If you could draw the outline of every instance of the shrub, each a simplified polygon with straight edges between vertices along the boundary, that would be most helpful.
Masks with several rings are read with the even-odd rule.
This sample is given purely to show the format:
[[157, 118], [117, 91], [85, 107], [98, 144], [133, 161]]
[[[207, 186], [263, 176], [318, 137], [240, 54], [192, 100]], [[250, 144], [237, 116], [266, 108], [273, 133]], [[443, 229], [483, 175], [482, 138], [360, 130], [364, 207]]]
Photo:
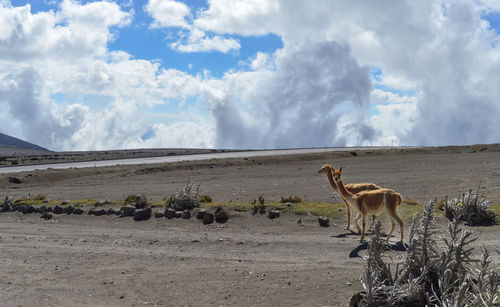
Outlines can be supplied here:
[[213, 201], [212, 197], [211, 197], [208, 195], [202, 195], [201, 197], [200, 195], [200, 200], [198, 201], [202, 202], [211, 203]]
[[281, 203], [288, 203], [286, 202], [295, 203], [302, 202], [302, 200], [300, 196], [291, 196], [285, 197], [281, 196]]
[[490, 209], [489, 201], [479, 196], [479, 186], [476, 195], [470, 189], [467, 193], [462, 193], [461, 197], [449, 199], [445, 200], [444, 205], [445, 216], [450, 220], [457, 218], [461, 221], [465, 221], [469, 225], [491, 225], [497, 223], [497, 218], [495, 212]]
[[197, 199], [198, 199], [199, 184], [196, 190], [193, 195], [192, 190], [193, 185], [189, 180], [184, 189], [178, 192], [177, 193], [166, 198], [166, 202], [167, 206], [179, 211], [186, 210], [186, 209], [191, 210], [199, 206]]
[[472, 232], [459, 229], [459, 223], [457, 219], [448, 222], [447, 236], [443, 237], [445, 244], [444, 249], [439, 250], [438, 245], [434, 238], [436, 233], [433, 214], [436, 201], [431, 201], [424, 208], [423, 214], [415, 218], [410, 226], [408, 247], [404, 256], [396, 267], [394, 275], [391, 273], [390, 264], [385, 262], [385, 245], [380, 236], [380, 221], [376, 222], [374, 235], [368, 246], [368, 255], [361, 280], [364, 291], [353, 295], [351, 299], [351, 305], [385, 306], [494, 306], [498, 301], [498, 293], [500, 281], [496, 272], [489, 269], [491, 258], [486, 248], [483, 247], [478, 269], [472, 264], [478, 261], [472, 258], [473, 249], [468, 245], [477, 239], [472, 237]]

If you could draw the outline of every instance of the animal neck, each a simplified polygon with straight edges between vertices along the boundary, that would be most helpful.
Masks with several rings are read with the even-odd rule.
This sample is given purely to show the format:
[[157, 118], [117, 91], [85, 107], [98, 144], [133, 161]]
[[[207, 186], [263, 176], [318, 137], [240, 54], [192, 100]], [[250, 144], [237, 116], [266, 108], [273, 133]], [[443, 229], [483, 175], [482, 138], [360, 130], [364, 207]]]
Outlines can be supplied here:
[[340, 194], [347, 200], [353, 200], [354, 198], [353, 194], [352, 194], [348, 191], [347, 190], [344, 185], [342, 179], [341, 179], [337, 181], [336, 180], [336, 184], [338, 188]]
[[332, 172], [330, 169], [326, 174], [326, 176], [332, 189], [336, 192], [339, 193], [339, 190], [333, 178]]

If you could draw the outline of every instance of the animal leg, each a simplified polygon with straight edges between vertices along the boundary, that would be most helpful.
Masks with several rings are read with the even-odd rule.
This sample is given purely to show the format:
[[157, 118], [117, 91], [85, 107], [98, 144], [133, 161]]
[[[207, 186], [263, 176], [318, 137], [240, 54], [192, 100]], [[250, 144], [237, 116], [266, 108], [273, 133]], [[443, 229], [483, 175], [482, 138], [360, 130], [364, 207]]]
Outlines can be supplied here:
[[365, 236], [366, 224], [366, 216], [364, 213], [362, 216], [362, 230], [360, 242], [363, 242]]
[[350, 226], [351, 212], [349, 207], [351, 206], [347, 203], [347, 201], [343, 199], [343, 203], [344, 202], [347, 213], [347, 226], [344, 228], [347, 230], [351, 229], [350, 228]]
[[368, 228], [368, 230], [371, 230], [374, 224], [375, 220], [377, 217], [376, 215], [372, 215], [372, 219], [370, 224]]
[[358, 230], [359, 234], [361, 234], [361, 232], [362, 232], [358, 222], [361, 217], [361, 213], [359, 211], [353, 221], [354, 222], [356, 227]]
[[390, 239], [395, 228], [395, 222], [393, 217], [391, 216], [390, 215], [391, 225], [391, 229], [386, 240], [388, 241]]

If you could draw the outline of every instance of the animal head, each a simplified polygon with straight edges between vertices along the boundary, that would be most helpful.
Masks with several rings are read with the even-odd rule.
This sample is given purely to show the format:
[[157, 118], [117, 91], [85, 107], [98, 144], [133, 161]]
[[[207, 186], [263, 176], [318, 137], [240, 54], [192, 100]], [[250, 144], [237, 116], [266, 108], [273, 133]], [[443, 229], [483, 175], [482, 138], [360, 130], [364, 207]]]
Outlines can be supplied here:
[[321, 167], [318, 171], [318, 174], [328, 174], [326, 173], [330, 172], [334, 171], [334, 169], [331, 165], [327, 164], [325, 164], [325, 165]]
[[341, 168], [337, 170], [333, 169], [333, 171], [332, 175], [336, 183], [337, 182], [341, 180], [342, 167], [339, 167]]

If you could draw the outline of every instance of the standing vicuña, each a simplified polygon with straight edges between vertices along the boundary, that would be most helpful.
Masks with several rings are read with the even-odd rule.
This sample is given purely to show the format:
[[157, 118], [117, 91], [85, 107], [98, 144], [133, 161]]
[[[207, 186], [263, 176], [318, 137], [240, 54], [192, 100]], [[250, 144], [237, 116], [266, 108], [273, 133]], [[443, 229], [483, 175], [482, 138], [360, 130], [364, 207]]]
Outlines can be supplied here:
[[397, 214], [396, 210], [402, 202], [402, 198], [400, 194], [390, 189], [381, 189], [369, 191], [363, 191], [356, 194], [353, 194], [347, 191], [342, 181], [341, 177], [342, 167], [338, 170], [333, 170], [333, 176], [334, 180], [341, 194], [344, 198], [358, 213], [354, 220], [355, 223], [359, 230], [358, 220], [362, 218], [361, 238], [360, 241], [364, 239], [366, 227], [366, 216], [370, 214], [377, 216], [381, 213], [385, 207], [390, 218], [392, 226], [387, 238], [388, 241], [395, 228], [395, 222], [399, 223], [401, 236], [399, 241], [403, 242], [404, 230], [404, 224], [400, 217]]
[[[340, 193], [338, 188], [334, 181], [333, 177], [333, 173], [334, 169], [332, 165], [326, 164], [318, 170], [318, 174], [325, 174], [328, 180], [331, 187], [334, 191], [340, 195], [345, 205], [347, 213], [347, 225], [345, 228], [346, 230], [350, 229], [351, 212], [349, 203], [346, 201]], [[353, 194], [356, 194], [362, 191], [381, 189], [382, 188], [372, 183], [355, 183], [353, 184], [349, 184], [345, 185], [346, 190]], [[374, 222], [376, 216], [372, 216], [372, 221], [368, 229], [370, 229]]]

